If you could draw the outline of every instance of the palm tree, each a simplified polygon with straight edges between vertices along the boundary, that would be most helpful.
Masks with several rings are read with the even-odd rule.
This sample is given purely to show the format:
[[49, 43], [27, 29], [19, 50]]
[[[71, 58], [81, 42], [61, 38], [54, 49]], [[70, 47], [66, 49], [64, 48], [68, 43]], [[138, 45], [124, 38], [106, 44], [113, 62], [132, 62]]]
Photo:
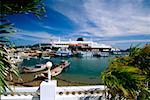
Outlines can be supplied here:
[[12, 0], [2, 0], [0, 3], [1, 6], [0, 7], [1, 11], [0, 16], [0, 94], [6, 91], [7, 88], [10, 89], [8, 84], [7, 81], [9, 75], [11, 80], [13, 75], [14, 74], [18, 76], [18, 71], [16, 66], [14, 66], [8, 57], [9, 53], [7, 51], [6, 46], [10, 43], [8, 39], [7, 38], [7, 34], [9, 34], [15, 32], [14, 27], [13, 29], [13, 24], [7, 20], [7, 16], [16, 14], [21, 13], [32, 13], [39, 18], [43, 16], [45, 14], [45, 10], [44, 3], [43, 4], [42, 0]]
[[147, 82], [149, 82], [149, 76], [148, 76], [150, 71], [149, 69], [150, 65], [149, 60], [148, 60], [150, 56], [150, 46], [148, 45], [145, 46], [145, 47], [141, 49], [139, 48], [133, 47], [135, 48], [131, 48], [130, 53], [130, 55], [126, 57], [122, 57], [113, 59], [108, 68], [105, 72], [102, 73], [102, 80], [104, 81], [104, 85], [106, 85], [109, 89], [108, 93], [109, 92], [111, 94], [112, 98], [116, 98], [114, 97], [119, 96], [119, 98], [134, 99], [138, 97], [144, 98], [145, 99], [148, 97], [150, 97], [148, 94], [150, 93], [148, 87], [144, 84]]
[[10, 90], [11, 90], [9, 87], [7, 82], [6, 79], [9, 79], [10, 82], [13, 78], [13, 74], [19, 77], [18, 71], [17, 67], [13, 64], [8, 56], [10, 56], [7, 54], [9, 54], [6, 49], [5, 47], [1, 47], [0, 54], [0, 94], [6, 91], [6, 87], [7, 88]]
[[102, 80], [104, 81], [104, 85], [105, 85], [109, 88], [109, 92], [112, 96], [112, 98], [117, 96], [118, 94], [119, 96], [119, 98], [134, 99], [137, 95], [137, 91], [141, 89], [143, 86], [144, 88], [145, 76], [140, 74], [142, 74], [142, 71], [140, 69], [130, 66], [122, 66], [120, 67], [112, 67], [108, 70], [102, 73]]

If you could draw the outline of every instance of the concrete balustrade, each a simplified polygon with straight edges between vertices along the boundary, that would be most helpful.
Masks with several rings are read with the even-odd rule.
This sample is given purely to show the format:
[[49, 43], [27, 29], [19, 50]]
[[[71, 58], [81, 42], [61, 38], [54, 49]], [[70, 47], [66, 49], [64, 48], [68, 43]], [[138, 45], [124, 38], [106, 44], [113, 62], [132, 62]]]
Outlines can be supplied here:
[[91, 100], [100, 100], [98, 99], [104, 97], [104, 93], [105, 87], [103, 85], [89, 86], [77, 86], [61, 87], [57, 87], [57, 81], [54, 80], [46, 82], [44, 81], [43, 81], [40, 86], [40, 90], [39, 87], [18, 87], [12, 88], [14, 92], [15, 93], [10, 93], [10, 91], [6, 92], [8, 93], [6, 94], [1, 95], [0, 99], [3, 100], [78, 100], [86, 98], [91, 98]]

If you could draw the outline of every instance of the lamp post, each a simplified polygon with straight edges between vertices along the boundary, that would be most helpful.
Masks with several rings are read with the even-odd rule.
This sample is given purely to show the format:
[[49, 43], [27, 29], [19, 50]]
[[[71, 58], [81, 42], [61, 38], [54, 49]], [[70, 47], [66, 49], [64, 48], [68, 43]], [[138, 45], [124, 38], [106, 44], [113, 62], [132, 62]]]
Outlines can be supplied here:
[[51, 81], [51, 71], [50, 70], [52, 66], [52, 62], [47, 62], [46, 65], [48, 69], [48, 81]]
[[53, 80], [51, 80], [51, 71], [50, 70], [52, 66], [52, 62], [48, 62], [47, 61], [46, 66], [48, 69], [48, 82], [43, 81], [40, 85], [40, 100], [56, 100], [56, 93], [57, 81]]

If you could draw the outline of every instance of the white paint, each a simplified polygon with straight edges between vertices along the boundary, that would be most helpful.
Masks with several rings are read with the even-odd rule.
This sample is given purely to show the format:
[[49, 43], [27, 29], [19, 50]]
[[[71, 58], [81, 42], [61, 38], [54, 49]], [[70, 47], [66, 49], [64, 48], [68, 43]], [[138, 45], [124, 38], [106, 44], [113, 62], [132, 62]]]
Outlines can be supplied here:
[[0, 100], [32, 100], [33, 96], [29, 95], [25, 96], [25, 95], [18, 96], [18, 95], [11, 96], [11, 95], [6, 96], [2, 95], [0, 96]]
[[56, 87], [57, 81], [51, 81], [45, 82], [43, 81], [40, 85], [40, 100], [55, 100], [56, 94]]
[[[40, 88], [38, 87], [17, 87], [11, 86], [12, 91], [15, 92], [20, 92], [18, 93], [25, 92], [29, 92], [27, 93], [32, 92], [30, 93], [35, 92]], [[11, 92], [8, 90], [7, 88], [7, 92]]]
[[94, 86], [75, 86], [61, 87], [57, 87], [56, 90], [58, 92], [67, 92], [78, 91], [82, 91], [95, 90], [104, 90], [105, 88], [105, 86], [103, 85], [94, 85], [96, 86], [92, 85]]

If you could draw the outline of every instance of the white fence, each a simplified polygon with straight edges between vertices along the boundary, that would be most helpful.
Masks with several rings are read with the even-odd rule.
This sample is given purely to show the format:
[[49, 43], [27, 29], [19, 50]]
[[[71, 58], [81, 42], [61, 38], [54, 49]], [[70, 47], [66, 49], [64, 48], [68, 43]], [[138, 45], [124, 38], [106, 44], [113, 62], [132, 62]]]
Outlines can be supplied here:
[[105, 87], [104, 85], [88, 86], [77, 86], [61, 87], [57, 87], [57, 82], [55, 81], [51, 81], [45, 82], [43, 81], [40, 86], [41, 87], [12, 87], [12, 90], [15, 92], [13, 93], [8, 92], [0, 96], [0, 100], [105, 100], [104, 98], [105, 96], [105, 92], [104, 94]]

